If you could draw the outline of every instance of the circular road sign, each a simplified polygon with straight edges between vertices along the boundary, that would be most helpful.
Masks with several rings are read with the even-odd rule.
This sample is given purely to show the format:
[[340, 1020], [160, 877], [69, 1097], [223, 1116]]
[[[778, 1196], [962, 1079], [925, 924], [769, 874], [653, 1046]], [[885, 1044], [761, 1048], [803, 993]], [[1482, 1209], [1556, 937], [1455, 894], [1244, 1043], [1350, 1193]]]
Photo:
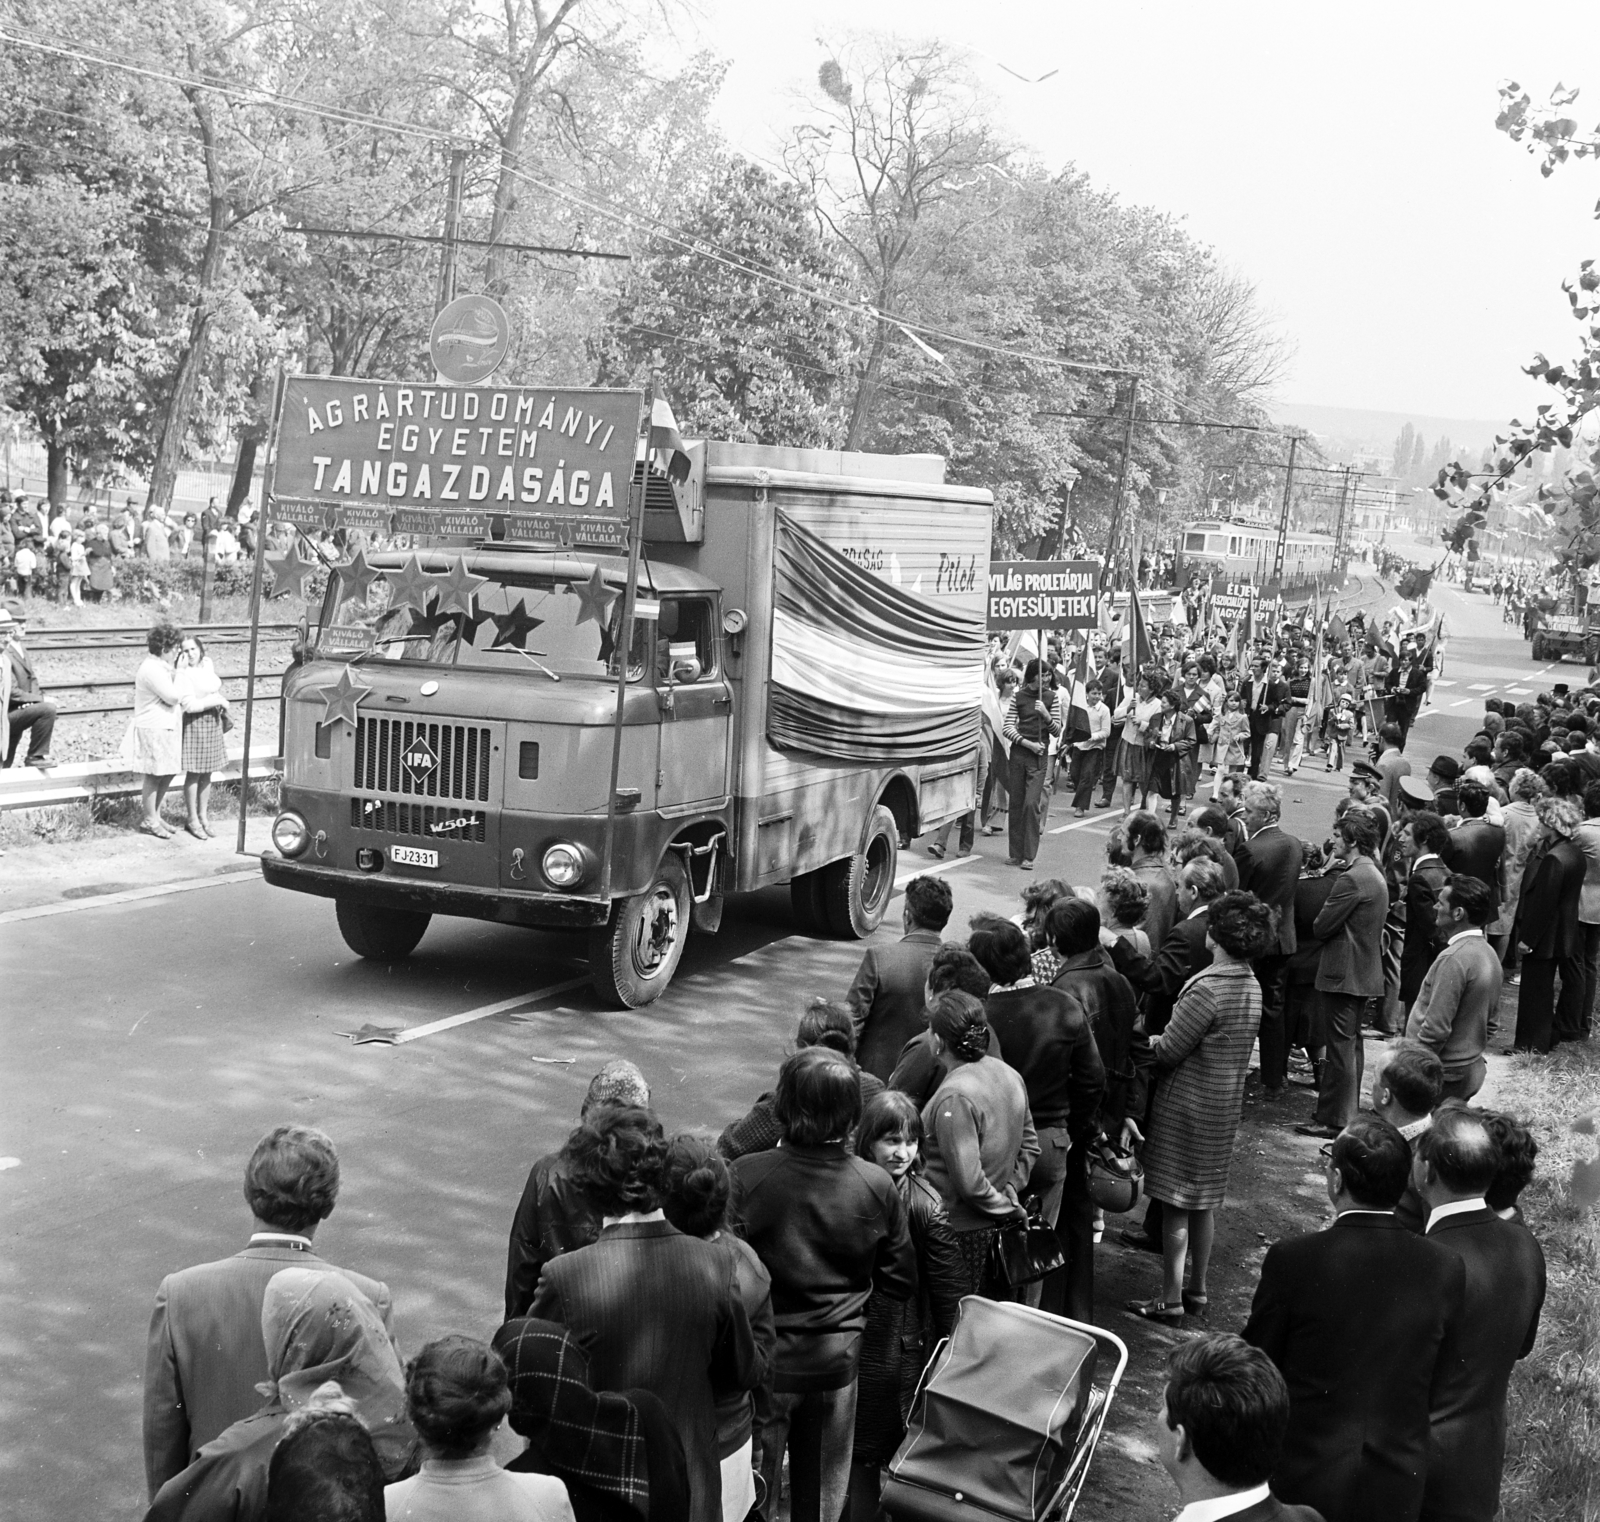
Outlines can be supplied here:
[[465, 295], [457, 298], [444, 307], [435, 319], [430, 334], [430, 354], [437, 372], [448, 382], [467, 385], [481, 383], [494, 373], [502, 362], [509, 347], [510, 333], [507, 317], [497, 302], [483, 295]]

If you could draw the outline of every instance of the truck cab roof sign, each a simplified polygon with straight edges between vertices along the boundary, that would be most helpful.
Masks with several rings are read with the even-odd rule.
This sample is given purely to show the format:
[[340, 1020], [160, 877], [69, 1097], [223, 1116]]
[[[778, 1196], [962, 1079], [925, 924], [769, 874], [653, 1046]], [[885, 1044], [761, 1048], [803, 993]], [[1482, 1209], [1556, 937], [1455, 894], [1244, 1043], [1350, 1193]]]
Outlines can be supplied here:
[[274, 477], [275, 515], [300, 522], [339, 523], [403, 532], [472, 536], [496, 516], [524, 518], [554, 541], [556, 520], [581, 519], [598, 531], [610, 519], [622, 535], [643, 405], [642, 393], [628, 390], [472, 387], [297, 375], [287, 380]]

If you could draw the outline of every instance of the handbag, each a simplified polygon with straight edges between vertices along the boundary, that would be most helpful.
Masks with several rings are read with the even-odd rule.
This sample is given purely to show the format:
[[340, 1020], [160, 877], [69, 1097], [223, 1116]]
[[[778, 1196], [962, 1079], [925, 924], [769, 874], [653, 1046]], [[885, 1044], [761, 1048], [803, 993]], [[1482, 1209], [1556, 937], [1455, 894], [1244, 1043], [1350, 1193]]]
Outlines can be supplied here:
[[223, 733], [230, 733], [235, 727], [235, 723], [230, 706], [225, 706], [219, 711]]
[[1065, 1256], [1055, 1230], [1043, 1222], [1040, 1213], [1040, 1201], [1029, 1202], [1027, 1220], [1009, 1222], [1000, 1229], [991, 1249], [990, 1276], [1001, 1287], [1012, 1290], [1031, 1284], [1064, 1266]]

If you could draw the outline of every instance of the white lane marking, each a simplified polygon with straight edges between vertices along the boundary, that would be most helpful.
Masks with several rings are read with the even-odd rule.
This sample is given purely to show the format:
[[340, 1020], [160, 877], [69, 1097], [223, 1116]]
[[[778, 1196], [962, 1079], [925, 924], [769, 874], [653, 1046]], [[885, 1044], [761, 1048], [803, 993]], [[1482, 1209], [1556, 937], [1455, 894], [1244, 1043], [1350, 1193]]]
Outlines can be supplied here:
[[62, 902], [34, 906], [0, 913], [0, 924], [9, 923], [140, 901], [203, 888], [252, 880], [262, 881], [259, 867], [243, 870], [110, 893]]
[[585, 974], [464, 1012], [400, 1031], [395, 1038], [395, 1045], [406, 1043], [496, 1015], [551, 995], [566, 992], [591, 982], [590, 976]]
[[1476, 692], [1483, 692], [1492, 690], [1493, 684], [1485, 683], [1473, 683], [1469, 685], [1469, 690]]
[[1439, 677], [1433, 680], [1432, 686], [1437, 687], [1449, 687], [1457, 685], [1454, 679], [1447, 679]]
[[1074, 820], [1066, 824], [1049, 829], [1046, 833], [1056, 835], [1071, 831], [1101, 826], [1108, 829], [1122, 817], [1111, 810], [1106, 810], [1091, 814], [1080, 820]]
[[1506, 691], [1509, 695], [1530, 695], [1533, 689], [1522, 687], [1513, 686], [1507, 688]]
[[901, 891], [914, 877], [945, 872], [984, 859], [976, 853], [952, 859], [930, 859], [926, 865], [919, 864], [915, 869], [898, 873], [893, 886], [895, 891]]

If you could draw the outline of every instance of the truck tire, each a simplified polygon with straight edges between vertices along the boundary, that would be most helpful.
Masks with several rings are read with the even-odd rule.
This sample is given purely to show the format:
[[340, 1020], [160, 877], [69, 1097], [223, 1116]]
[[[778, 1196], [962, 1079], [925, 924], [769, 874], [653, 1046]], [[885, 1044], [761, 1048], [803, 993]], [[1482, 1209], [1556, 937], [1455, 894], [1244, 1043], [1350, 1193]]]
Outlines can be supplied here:
[[339, 898], [336, 902], [336, 917], [340, 933], [349, 948], [363, 958], [385, 961], [398, 960], [409, 956], [421, 940], [431, 920], [431, 914], [376, 906]]
[[841, 938], [863, 938], [871, 934], [881, 922], [893, 892], [898, 850], [898, 828], [891, 810], [878, 804], [870, 818], [862, 847], [850, 857], [822, 868], [827, 919], [833, 934]]
[[655, 1001], [666, 990], [678, 965], [690, 929], [692, 904], [688, 880], [677, 854], [669, 851], [661, 861], [651, 885], [642, 893], [617, 901], [607, 924], [590, 931], [590, 962], [593, 984], [601, 999], [614, 1008], [637, 1008]]
[[828, 938], [832, 934], [827, 911], [823, 868], [794, 877], [789, 884], [792, 912], [796, 928], [801, 934], [816, 938]]
[[1542, 634], [1536, 633], [1533, 638], [1531, 655], [1533, 660], [1542, 661], [1545, 657], [1544, 644]]

